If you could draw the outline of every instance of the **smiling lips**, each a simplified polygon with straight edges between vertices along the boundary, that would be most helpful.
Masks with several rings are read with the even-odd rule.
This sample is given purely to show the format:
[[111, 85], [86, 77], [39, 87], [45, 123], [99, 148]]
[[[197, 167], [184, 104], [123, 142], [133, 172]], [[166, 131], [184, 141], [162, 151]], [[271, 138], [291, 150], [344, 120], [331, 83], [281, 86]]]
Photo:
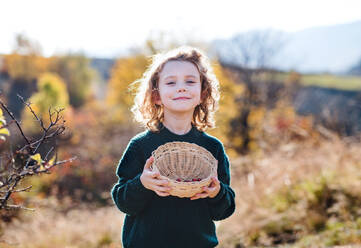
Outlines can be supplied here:
[[189, 99], [191, 98], [183, 97], [179, 97], [174, 99], [175, 100], [184, 100]]

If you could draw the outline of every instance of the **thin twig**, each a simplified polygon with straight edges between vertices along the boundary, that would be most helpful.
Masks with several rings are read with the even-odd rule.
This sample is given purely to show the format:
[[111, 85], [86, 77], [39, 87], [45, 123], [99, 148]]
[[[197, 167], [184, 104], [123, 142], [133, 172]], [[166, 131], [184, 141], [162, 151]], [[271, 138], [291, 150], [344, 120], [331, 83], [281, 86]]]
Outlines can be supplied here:
[[[14, 190], [13, 189], [12, 193], [17, 192], [23, 192], [28, 190], [33, 187], [31, 186], [33, 185], [31, 185], [27, 187], [22, 189]], [[2, 191], [0, 191], [0, 193], [6, 193], [8, 192]]]
[[15, 122], [22, 135], [26, 142], [26, 143], [30, 145], [30, 143], [28, 139], [23, 132], [21, 127], [19, 123], [16, 119], [14, 115], [13, 115], [11, 111], [9, 111], [9, 110], [4, 103], [0, 100], [0, 103], [1, 105], [6, 111], [9, 115]]
[[2, 208], [8, 209], [6, 210], [17, 209], [22, 209], [26, 210], [35, 211], [35, 209], [25, 207], [21, 205], [6, 205]]
[[45, 129], [45, 128], [43, 124], [43, 122], [41, 118], [39, 119], [38, 117], [33, 110], [30, 105], [32, 104], [30, 102], [28, 103], [24, 101], [23, 97], [18, 94], [17, 95], [21, 100], [30, 110], [32, 114], [33, 114], [37, 121], [39, 121], [41, 128], [43, 128], [44, 131]]

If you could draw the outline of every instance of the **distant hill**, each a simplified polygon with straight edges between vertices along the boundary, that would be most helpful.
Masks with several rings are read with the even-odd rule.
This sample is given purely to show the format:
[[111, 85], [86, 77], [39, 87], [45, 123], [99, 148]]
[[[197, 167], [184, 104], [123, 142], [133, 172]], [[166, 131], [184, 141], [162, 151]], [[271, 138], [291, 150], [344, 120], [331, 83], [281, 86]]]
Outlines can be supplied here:
[[349, 74], [354, 75], [361, 76], [361, 57], [359, 61], [356, 65], [355, 65], [349, 70]]
[[[352, 68], [357, 65], [361, 58], [361, 20], [356, 22], [345, 24], [321, 27], [310, 28], [302, 31], [290, 33], [282, 33], [282, 37], [284, 44], [273, 60], [272, 64], [276, 69], [287, 70], [293, 69], [302, 73], [322, 73], [326, 72], [339, 74], [346, 73]], [[216, 40], [212, 42], [212, 47], [215, 51], [219, 51], [226, 56], [233, 52], [227, 51], [227, 45], [231, 44], [231, 40]], [[236, 34], [232, 39], [237, 37]]]
[[293, 100], [293, 104], [298, 114], [305, 115], [312, 114], [317, 121], [330, 128], [337, 128], [344, 135], [355, 135], [361, 133], [361, 109], [360, 105], [361, 99], [361, 91], [347, 91], [336, 89], [332, 89], [313, 86], [308, 87], [302, 87], [297, 91]]

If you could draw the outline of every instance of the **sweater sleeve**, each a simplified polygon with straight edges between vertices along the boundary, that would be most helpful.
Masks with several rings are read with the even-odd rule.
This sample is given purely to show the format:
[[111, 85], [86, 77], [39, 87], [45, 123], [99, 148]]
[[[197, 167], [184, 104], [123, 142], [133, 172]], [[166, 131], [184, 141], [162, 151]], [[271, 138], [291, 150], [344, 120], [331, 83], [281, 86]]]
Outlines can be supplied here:
[[217, 158], [218, 162], [218, 167], [217, 172], [221, 187], [219, 193], [213, 198], [206, 198], [210, 211], [212, 219], [216, 221], [224, 219], [232, 215], [235, 210], [235, 194], [230, 185], [230, 179], [229, 160], [224, 150], [223, 144], [221, 142], [221, 146], [219, 150]]
[[146, 206], [149, 201], [153, 196], [153, 192], [150, 190], [145, 188], [141, 182], [140, 177], [143, 170], [144, 165], [141, 159], [140, 151], [135, 142], [131, 140], [128, 145], [121, 158], [119, 162], [116, 170], [116, 174], [118, 178], [118, 182], [114, 185], [111, 191], [112, 198], [118, 209], [126, 214], [131, 215], [136, 215], [142, 211]]

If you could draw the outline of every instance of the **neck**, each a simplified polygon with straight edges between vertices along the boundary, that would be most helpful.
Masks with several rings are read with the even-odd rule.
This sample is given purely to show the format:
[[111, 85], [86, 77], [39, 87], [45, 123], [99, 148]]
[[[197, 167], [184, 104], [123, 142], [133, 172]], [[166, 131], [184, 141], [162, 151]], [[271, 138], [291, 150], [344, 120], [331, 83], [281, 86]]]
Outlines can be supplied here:
[[174, 133], [180, 135], [188, 133], [191, 130], [192, 126], [191, 124], [192, 116], [187, 115], [183, 116], [178, 116], [164, 113], [164, 116], [163, 125], [168, 129]]

